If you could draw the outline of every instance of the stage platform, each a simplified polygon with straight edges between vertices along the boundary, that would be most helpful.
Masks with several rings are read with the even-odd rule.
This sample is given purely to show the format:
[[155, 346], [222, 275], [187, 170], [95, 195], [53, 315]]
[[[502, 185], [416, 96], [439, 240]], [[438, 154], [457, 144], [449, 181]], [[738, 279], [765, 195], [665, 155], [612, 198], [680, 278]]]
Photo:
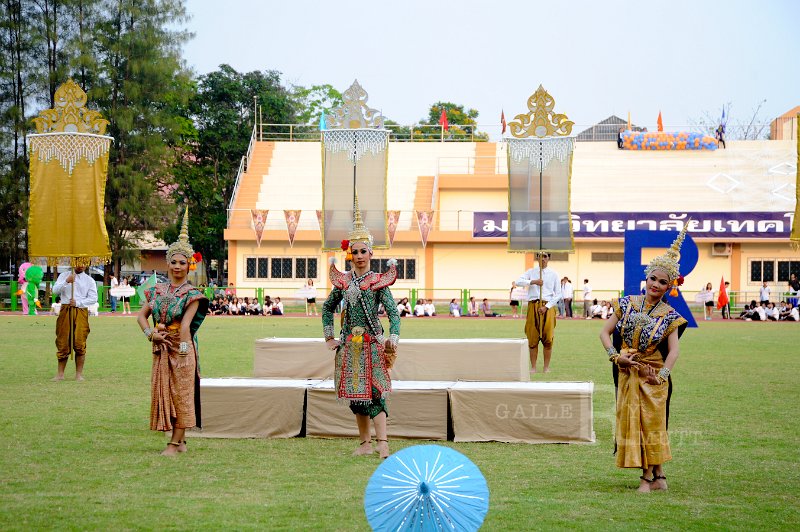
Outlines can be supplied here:
[[[394, 381], [454, 381], [465, 380], [509, 382], [529, 382], [529, 358], [526, 339], [402, 339], [398, 351], [398, 357], [390, 375]], [[326, 348], [322, 338], [265, 338], [256, 341], [254, 356], [254, 377], [270, 378], [333, 379], [334, 353]]]
[[[395, 381], [387, 405], [389, 412], [387, 427], [390, 438], [410, 438], [436, 440], [448, 440], [448, 427], [452, 426], [453, 441], [491, 441], [537, 443], [570, 443], [595, 441], [592, 421], [592, 383], [555, 382], [551, 383], [423, 381]], [[247, 378], [243, 379], [201, 379], [203, 430], [195, 432], [197, 436], [231, 438], [294, 437], [302, 434], [319, 437], [357, 437], [357, 432], [353, 416], [347, 404], [336, 401], [332, 380], [280, 379]]]

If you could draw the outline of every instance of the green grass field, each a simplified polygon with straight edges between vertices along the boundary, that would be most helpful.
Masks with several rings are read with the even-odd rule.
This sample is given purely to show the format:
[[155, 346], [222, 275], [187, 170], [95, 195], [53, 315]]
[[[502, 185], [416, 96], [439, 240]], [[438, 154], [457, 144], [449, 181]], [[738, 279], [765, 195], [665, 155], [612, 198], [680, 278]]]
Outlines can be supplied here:
[[[66, 382], [55, 383], [54, 317], [27, 318], [0, 315], [0, 406], [2, 410], [0, 473], [0, 530], [60, 529], [309, 530], [369, 530], [363, 510], [363, 495], [368, 479], [379, 463], [378, 457], [350, 457], [356, 440], [333, 439], [243, 440], [189, 439], [190, 452], [173, 459], [158, 456], [166, 438], [148, 430], [150, 359], [148, 345], [132, 318], [92, 317], [85, 382], [73, 382], [74, 365], [69, 364]], [[800, 526], [800, 492], [798, 416], [800, 401], [800, 325], [789, 323], [704, 322], [685, 333], [676, 370], [670, 425], [674, 459], [665, 466], [670, 492], [637, 495], [638, 471], [615, 469], [612, 453], [613, 390], [609, 365], [597, 338], [600, 321], [559, 321], [551, 380], [595, 382], [594, 424], [598, 442], [588, 445], [446, 444], [469, 456], [484, 472], [492, 497], [483, 530], [584, 529], [796, 529]], [[251, 376], [254, 339], [268, 336], [313, 337], [322, 335], [319, 319], [287, 318], [209, 318], [200, 331], [201, 363], [205, 377]], [[522, 320], [458, 319], [404, 320], [403, 338], [522, 337]], [[393, 450], [421, 442], [393, 440]]]

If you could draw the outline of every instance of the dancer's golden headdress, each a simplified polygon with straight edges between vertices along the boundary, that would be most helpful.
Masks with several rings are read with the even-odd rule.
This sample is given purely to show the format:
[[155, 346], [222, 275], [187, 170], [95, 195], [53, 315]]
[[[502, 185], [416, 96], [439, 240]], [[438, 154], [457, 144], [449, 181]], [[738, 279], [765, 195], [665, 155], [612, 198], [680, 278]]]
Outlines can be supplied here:
[[688, 220], [675, 240], [665, 254], [654, 258], [649, 264], [645, 270], [646, 277], [655, 270], [660, 270], [666, 273], [671, 283], [680, 277], [680, 268], [679, 264], [680, 254], [680, 249], [684, 241], [688, 227]]
[[170, 245], [167, 251], [167, 260], [171, 261], [173, 255], [178, 254], [184, 255], [189, 260], [191, 260], [194, 254], [193, 248], [189, 242], [188, 227], [188, 205], [185, 210], [180, 234], [178, 240]]

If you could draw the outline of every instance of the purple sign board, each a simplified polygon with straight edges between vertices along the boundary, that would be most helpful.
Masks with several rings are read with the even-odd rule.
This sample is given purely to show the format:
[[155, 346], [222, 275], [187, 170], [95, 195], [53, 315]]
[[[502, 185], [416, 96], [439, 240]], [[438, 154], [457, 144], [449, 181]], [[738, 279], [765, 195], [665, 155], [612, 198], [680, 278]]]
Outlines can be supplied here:
[[[626, 230], [657, 230], [680, 231], [688, 221], [688, 231], [696, 238], [715, 238], [720, 240], [734, 238], [762, 238], [789, 239], [794, 212], [676, 212], [652, 213], [572, 212], [571, 217], [573, 236], [577, 238], [623, 238]], [[473, 212], [473, 238], [507, 237], [508, 225], [508, 212]]]

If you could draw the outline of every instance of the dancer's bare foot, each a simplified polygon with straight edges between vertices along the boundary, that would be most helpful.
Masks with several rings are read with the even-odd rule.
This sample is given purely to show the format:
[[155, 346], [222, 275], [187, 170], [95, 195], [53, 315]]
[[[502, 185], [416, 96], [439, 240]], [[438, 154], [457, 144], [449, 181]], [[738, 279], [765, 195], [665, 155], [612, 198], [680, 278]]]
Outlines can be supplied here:
[[83, 376], [81, 375], [76, 375], [75, 380], [78, 381], [83, 381], [85, 380]]
[[389, 446], [388, 444], [388, 440], [377, 439], [377, 446], [380, 458], [385, 460], [390, 454]]
[[167, 446], [161, 453], [162, 456], [173, 456], [177, 455], [178, 451], [179, 443], [177, 442], [168, 442]]
[[640, 480], [640, 485], [636, 492], [643, 493], [647, 493], [651, 492], [651, 485], [654, 481], [652, 479], [648, 479], [641, 475]]
[[62, 375], [57, 375], [50, 380], [55, 381], [62, 381], [64, 380], [64, 376]]
[[362, 441], [353, 453], [353, 456], [360, 456], [369, 455], [373, 453], [371, 441], [372, 440]]
[[187, 452], [188, 450], [187, 444], [186, 440], [182, 440], [184, 441], [181, 441], [176, 450], [180, 453]]
[[537, 373], [537, 369], [535, 367], [530, 370], [531, 375], [532, 374], [536, 374]]
[[549, 373], [550, 371], [550, 369], [549, 368], [545, 368], [544, 371], [544, 373]]

